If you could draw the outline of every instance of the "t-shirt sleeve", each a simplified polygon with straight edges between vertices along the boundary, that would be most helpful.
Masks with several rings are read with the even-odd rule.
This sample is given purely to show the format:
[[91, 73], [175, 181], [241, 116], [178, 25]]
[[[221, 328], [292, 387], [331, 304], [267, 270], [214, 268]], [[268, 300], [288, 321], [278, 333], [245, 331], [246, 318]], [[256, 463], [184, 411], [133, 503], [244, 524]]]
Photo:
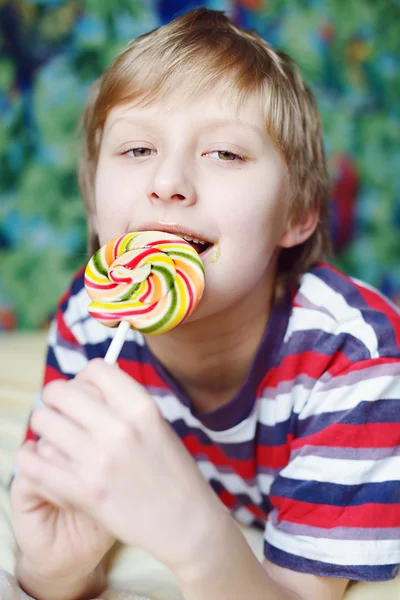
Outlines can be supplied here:
[[296, 425], [296, 434], [291, 442], [290, 459], [286, 467], [281, 470], [270, 490], [271, 511], [266, 525], [264, 551], [267, 558], [277, 564], [290, 569], [322, 576], [332, 576], [364, 581], [382, 581], [394, 578], [399, 571], [400, 559], [400, 360], [384, 358], [354, 364], [339, 375], [319, 382], [299, 410]]
[[[87, 310], [88, 302], [81, 272], [72, 283], [71, 287], [59, 302], [55, 315], [50, 325], [47, 341], [47, 353], [43, 379], [43, 387], [53, 380], [62, 379], [66, 380], [71, 379], [85, 366], [89, 359], [87, 341], [87, 322], [89, 318]], [[30, 415], [25, 435], [25, 440], [37, 438], [30, 426]], [[41, 389], [36, 397], [32, 412], [42, 405], [41, 394]]]

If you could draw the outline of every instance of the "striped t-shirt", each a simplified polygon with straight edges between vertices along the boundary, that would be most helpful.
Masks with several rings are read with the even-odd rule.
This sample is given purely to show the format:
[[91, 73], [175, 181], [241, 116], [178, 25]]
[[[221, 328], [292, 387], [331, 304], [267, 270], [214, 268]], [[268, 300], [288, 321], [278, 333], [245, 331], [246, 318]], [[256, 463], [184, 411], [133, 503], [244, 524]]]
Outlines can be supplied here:
[[[264, 555], [274, 563], [296, 571], [368, 581], [389, 580], [398, 573], [400, 562], [400, 313], [389, 301], [369, 286], [349, 278], [326, 264], [318, 264], [303, 276], [298, 287], [272, 309], [268, 325], [243, 386], [230, 402], [207, 414], [196, 414], [190, 400], [149, 351], [141, 334], [130, 330], [118, 361], [120, 368], [132, 376], [146, 388], [221, 500], [240, 522], [264, 528]], [[115, 331], [100, 324], [88, 315], [88, 300], [81, 271], [60, 304], [50, 330], [45, 383], [58, 378], [72, 378], [91, 358], [104, 356]]]

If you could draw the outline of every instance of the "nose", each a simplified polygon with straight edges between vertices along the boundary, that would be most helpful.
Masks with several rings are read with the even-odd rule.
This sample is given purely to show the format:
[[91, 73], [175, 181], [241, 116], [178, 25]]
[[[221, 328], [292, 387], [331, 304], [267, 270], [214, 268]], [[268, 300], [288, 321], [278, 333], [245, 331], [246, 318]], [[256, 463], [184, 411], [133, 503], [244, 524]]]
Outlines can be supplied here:
[[196, 202], [196, 194], [195, 187], [193, 183], [193, 177], [190, 176], [190, 167], [181, 156], [169, 157], [163, 159], [159, 158], [154, 165], [154, 173], [150, 180], [147, 194], [149, 199], [153, 203], [168, 203], [179, 202], [186, 206], [190, 206]]

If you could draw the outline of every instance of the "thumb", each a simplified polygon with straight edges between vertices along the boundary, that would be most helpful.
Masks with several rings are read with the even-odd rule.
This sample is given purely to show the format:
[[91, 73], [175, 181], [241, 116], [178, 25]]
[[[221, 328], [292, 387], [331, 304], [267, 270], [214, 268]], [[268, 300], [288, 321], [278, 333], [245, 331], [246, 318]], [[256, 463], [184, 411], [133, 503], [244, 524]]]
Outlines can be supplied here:
[[145, 388], [134, 379], [116, 366], [107, 364], [103, 359], [92, 359], [80, 373], [81, 380], [97, 387], [103, 394], [108, 405], [114, 408], [125, 418], [129, 418], [137, 414], [138, 409], [148, 407], [149, 403], [155, 406], [154, 402]]

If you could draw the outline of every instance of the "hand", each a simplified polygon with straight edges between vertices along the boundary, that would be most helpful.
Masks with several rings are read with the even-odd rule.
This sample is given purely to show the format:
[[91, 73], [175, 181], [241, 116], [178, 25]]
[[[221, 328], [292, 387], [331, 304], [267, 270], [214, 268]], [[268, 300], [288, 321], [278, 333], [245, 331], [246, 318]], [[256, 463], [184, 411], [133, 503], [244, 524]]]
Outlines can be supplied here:
[[78, 507], [91, 515], [118, 538], [128, 544], [137, 545], [151, 553], [175, 572], [187, 566], [188, 561], [198, 560], [199, 554], [209, 547], [211, 539], [228, 513], [203, 477], [181, 442], [164, 419], [146, 390], [126, 374], [98, 359], [90, 362], [74, 381], [54, 381], [45, 388], [43, 398], [45, 407], [33, 414], [32, 427], [37, 433], [66, 457], [66, 464], [54, 464], [28, 446], [19, 455], [18, 466], [21, 471], [46, 489], [61, 505], [67, 503]]
[[[14, 477], [11, 488], [11, 504], [14, 533], [21, 552], [24, 565], [35, 574], [47, 578], [57, 578], [70, 577], [72, 572], [77, 578], [86, 576], [94, 570], [114, 543], [115, 538], [91, 517], [80, 510], [71, 506], [61, 506], [48, 500], [52, 495], [21, 473]], [[42, 442], [28, 442], [24, 450], [34, 453], [54, 458], [56, 451]]]

